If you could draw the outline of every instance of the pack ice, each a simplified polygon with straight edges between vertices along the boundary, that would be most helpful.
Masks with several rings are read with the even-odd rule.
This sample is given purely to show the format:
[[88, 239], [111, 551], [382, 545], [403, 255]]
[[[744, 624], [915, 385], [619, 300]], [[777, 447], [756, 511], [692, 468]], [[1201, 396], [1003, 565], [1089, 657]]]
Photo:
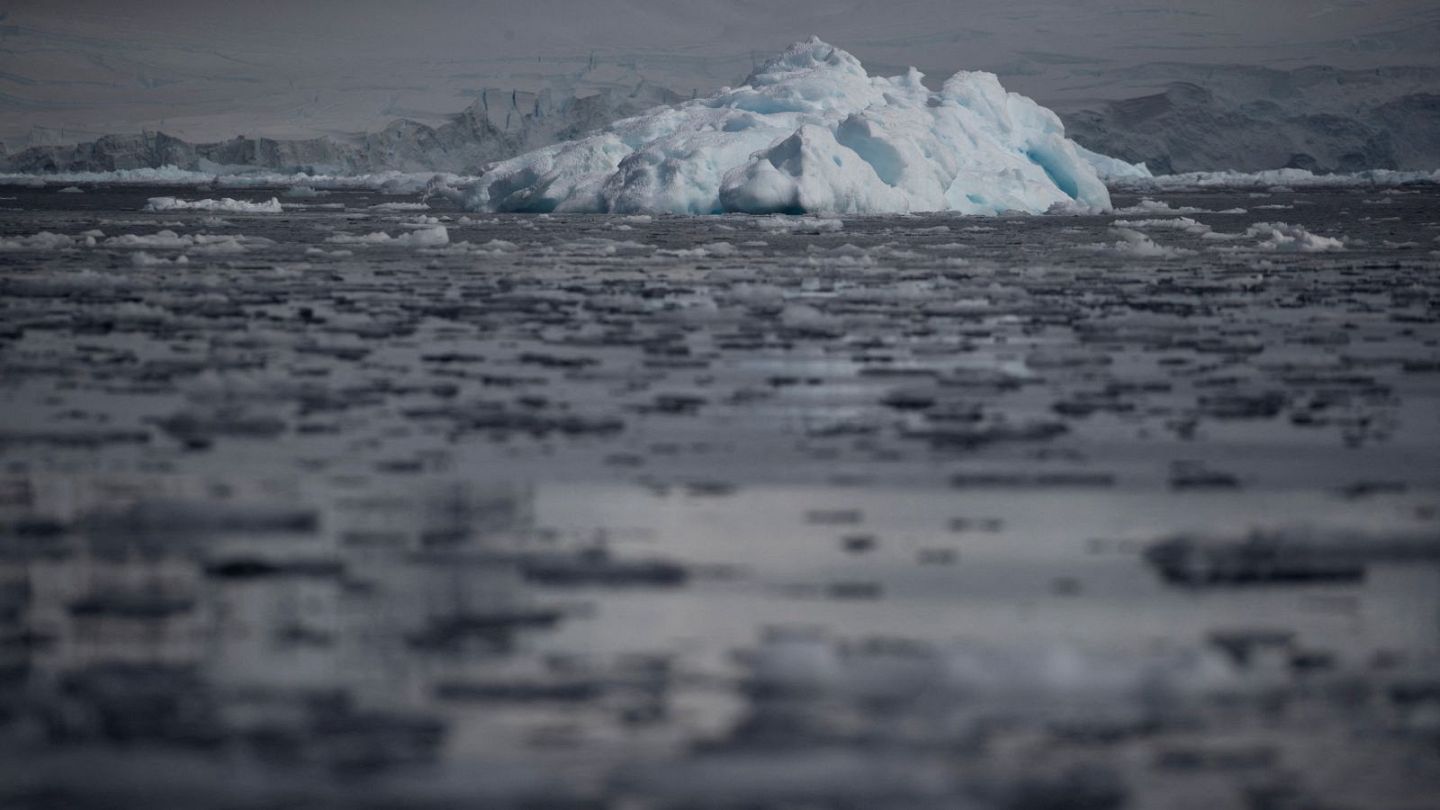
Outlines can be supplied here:
[[[794, 44], [749, 77], [743, 86], [618, 121], [590, 136], [539, 149], [496, 164], [462, 194], [464, 203], [473, 210], [518, 212], [787, 213], [887, 213], [948, 210], [972, 214], [995, 214], [1006, 211], [1043, 212], [1055, 205], [1105, 209], [1111, 202], [1093, 160], [1107, 165], [1116, 161], [1081, 150], [1065, 137], [1059, 117], [1027, 98], [1004, 90], [993, 73], [957, 72], [937, 91], [927, 90], [917, 69], [893, 78], [870, 77], [855, 57], [816, 38]], [[1125, 165], [1135, 173], [1149, 175], [1143, 168]]]

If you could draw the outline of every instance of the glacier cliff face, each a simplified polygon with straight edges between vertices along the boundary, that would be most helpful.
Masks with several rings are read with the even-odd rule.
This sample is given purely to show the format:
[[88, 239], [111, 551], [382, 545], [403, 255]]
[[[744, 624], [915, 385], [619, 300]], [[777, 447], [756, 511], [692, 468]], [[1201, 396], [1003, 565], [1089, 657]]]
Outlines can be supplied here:
[[94, 141], [68, 145], [33, 146], [8, 155], [0, 148], [0, 167], [9, 172], [36, 174], [107, 172], [167, 167], [190, 171], [229, 172], [264, 169], [279, 171], [347, 174], [385, 171], [478, 173], [483, 165], [589, 132], [612, 121], [681, 99], [674, 92], [651, 85], [642, 85], [627, 93], [608, 91], [545, 105], [535, 102], [532, 111], [521, 113], [518, 106], [492, 118], [487, 102], [478, 100], [437, 127], [401, 118], [378, 131], [338, 139], [329, 137], [298, 140], [240, 137], [213, 143], [193, 143], [161, 133], [106, 135]]
[[1055, 114], [1023, 96], [1006, 92], [992, 73], [959, 72], [934, 91], [925, 88], [918, 70], [894, 78], [870, 77], [854, 56], [814, 38], [794, 45], [752, 74], [743, 86], [618, 121], [590, 136], [540, 149], [494, 164], [464, 195], [464, 203], [474, 210], [526, 212], [798, 213], [802, 212], [879, 213], [949, 210], [977, 215], [1010, 211], [1040, 213], [1056, 205], [1109, 208], [1109, 195], [1092, 161], [1109, 160], [1077, 149]]

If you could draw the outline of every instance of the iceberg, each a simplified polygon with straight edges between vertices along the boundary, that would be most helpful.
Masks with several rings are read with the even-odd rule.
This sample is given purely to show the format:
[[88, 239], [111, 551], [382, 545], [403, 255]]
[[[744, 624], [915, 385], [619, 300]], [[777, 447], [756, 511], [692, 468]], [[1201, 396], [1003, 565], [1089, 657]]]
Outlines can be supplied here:
[[993, 73], [961, 71], [930, 91], [916, 68], [897, 78], [870, 77], [855, 57], [814, 37], [793, 45], [752, 74], [742, 86], [620, 120], [586, 137], [545, 147], [492, 165], [479, 179], [456, 194], [468, 209], [491, 212], [854, 214], [953, 211], [967, 214], [1042, 213], [1055, 206], [1108, 209], [1111, 201], [1097, 165], [1110, 175], [1148, 178], [1148, 170], [1082, 150], [1066, 137], [1059, 117], [1028, 98], [1006, 91]]

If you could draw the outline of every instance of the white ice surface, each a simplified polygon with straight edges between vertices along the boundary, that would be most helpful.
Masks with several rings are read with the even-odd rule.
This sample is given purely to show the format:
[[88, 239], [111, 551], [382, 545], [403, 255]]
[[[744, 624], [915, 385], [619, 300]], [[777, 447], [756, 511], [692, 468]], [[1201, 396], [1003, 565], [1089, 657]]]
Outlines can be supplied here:
[[216, 211], [235, 213], [282, 213], [282, 206], [274, 196], [265, 202], [249, 202], [230, 198], [212, 199], [204, 199], [189, 201], [167, 196], [149, 198], [145, 207], [146, 211], [173, 211], [177, 210]]
[[[1057, 115], [1022, 96], [1006, 92], [992, 73], [960, 72], [945, 81], [939, 91], [927, 90], [917, 70], [892, 78], [870, 77], [854, 56], [814, 38], [794, 45], [756, 71], [743, 86], [620, 121], [590, 136], [534, 151], [493, 165], [462, 197], [468, 207], [480, 211], [658, 213], [888, 213], [949, 210], [972, 214], [996, 214], [1007, 211], [1040, 213], [1061, 202], [1108, 209], [1109, 194], [1094, 166], [1065, 135]], [[1131, 174], [1149, 174], [1142, 168], [1130, 167]]]

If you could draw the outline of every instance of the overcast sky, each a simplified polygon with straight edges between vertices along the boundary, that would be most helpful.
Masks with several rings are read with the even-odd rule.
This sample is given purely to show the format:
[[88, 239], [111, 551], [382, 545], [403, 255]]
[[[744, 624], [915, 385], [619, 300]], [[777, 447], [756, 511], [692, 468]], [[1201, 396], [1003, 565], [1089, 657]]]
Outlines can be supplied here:
[[1195, 4], [1167, 0], [654, 0], [529, 0], [506, 2], [355, 0], [0, 0], [0, 137], [11, 143], [158, 127], [191, 138], [249, 134], [302, 135], [370, 128], [398, 116], [433, 118], [463, 108], [480, 88], [534, 90], [548, 85], [570, 93], [653, 81], [687, 93], [741, 80], [756, 59], [813, 33], [858, 55], [873, 73], [890, 73], [913, 63], [934, 77], [974, 68], [996, 70], [1008, 86], [1046, 101], [1082, 92], [1104, 95], [1104, 85], [1082, 79], [1158, 60], [1281, 66], [1324, 64], [1355, 68], [1403, 64], [1440, 64], [1440, 4], [1432, 0], [1220, 0]]

